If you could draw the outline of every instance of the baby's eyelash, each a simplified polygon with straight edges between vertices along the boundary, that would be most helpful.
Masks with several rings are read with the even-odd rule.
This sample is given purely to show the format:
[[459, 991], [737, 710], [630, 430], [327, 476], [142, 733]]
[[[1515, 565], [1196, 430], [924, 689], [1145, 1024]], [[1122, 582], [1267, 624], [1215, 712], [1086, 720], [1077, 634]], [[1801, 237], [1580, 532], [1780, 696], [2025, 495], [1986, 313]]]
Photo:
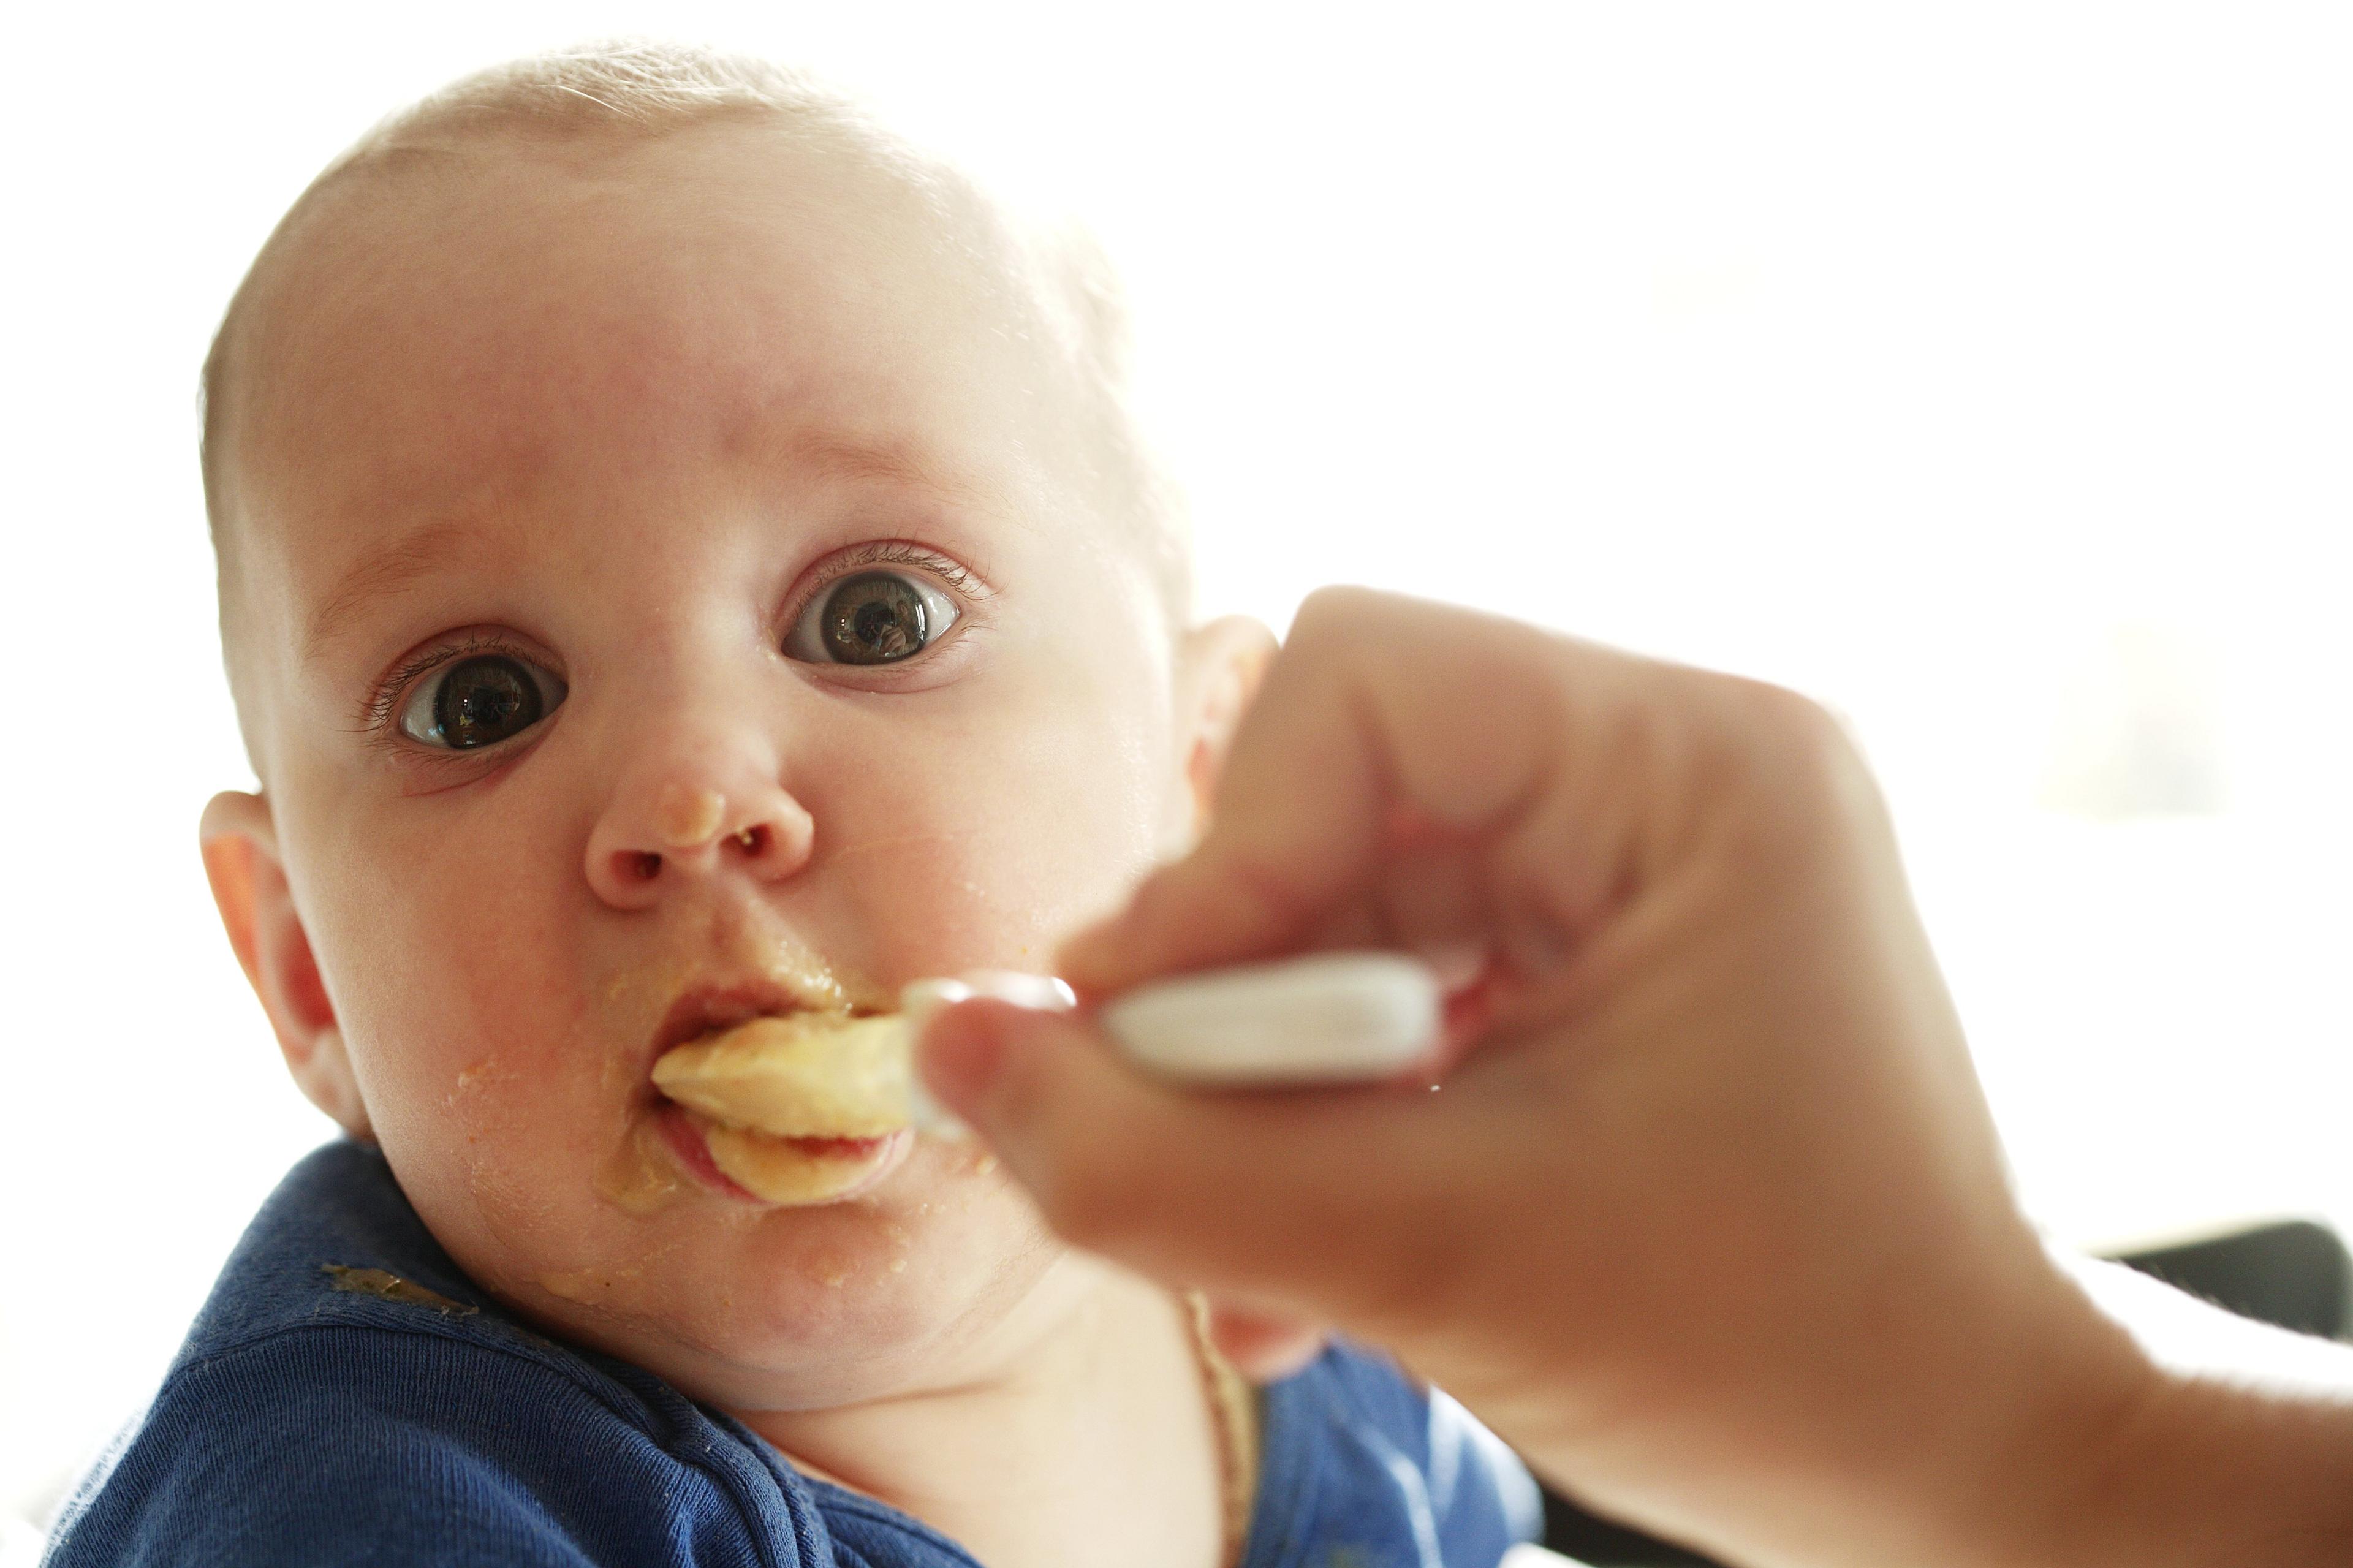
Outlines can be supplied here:
[[469, 633], [462, 641], [435, 647], [406, 659], [387, 674], [364, 699], [355, 727], [365, 732], [380, 733], [385, 730], [406, 690], [414, 681], [447, 662], [478, 652], [500, 652], [521, 658], [504, 640], [489, 632]]
[[911, 565], [923, 568], [965, 597], [977, 600], [990, 596], [993, 592], [978, 576], [953, 558], [909, 541], [886, 540], [860, 545], [824, 564], [801, 598], [805, 604], [827, 584], [852, 572], [877, 565]]

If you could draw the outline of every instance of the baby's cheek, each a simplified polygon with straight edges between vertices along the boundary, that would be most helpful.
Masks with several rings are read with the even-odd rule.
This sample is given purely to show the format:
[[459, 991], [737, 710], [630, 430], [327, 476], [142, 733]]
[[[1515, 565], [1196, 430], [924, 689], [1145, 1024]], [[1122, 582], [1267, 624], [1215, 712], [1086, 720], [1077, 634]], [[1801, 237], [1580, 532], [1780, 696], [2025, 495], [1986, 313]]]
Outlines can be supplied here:
[[1139, 780], [1127, 771], [1107, 768], [1076, 780], [1070, 775], [1082, 759], [1047, 768], [1034, 752], [988, 769], [968, 767], [934, 796], [902, 801], [894, 827], [877, 826], [847, 846], [837, 865], [841, 892], [856, 910], [854, 925], [871, 944], [875, 972], [904, 978], [946, 967], [1043, 968], [1057, 942], [1076, 924], [1100, 912], [1150, 864], [1154, 845]]
[[354, 1041], [354, 1058], [379, 1140], [419, 1205], [460, 1210], [505, 1247], [528, 1250], [556, 1224], [548, 1194], [577, 1182], [557, 1182], [595, 1152], [597, 1055], [580, 1049], [582, 1004], [575, 988], [543, 970], [519, 932], [539, 930], [543, 922], [523, 921], [512, 932], [491, 923], [420, 921], [406, 942], [382, 948], [370, 958], [364, 1038]]
[[417, 931], [412, 940], [373, 956], [365, 1007], [367, 1039], [356, 1043], [375, 1092], [400, 1113], [476, 1136], [510, 1125], [534, 1090], [562, 1099], [585, 1021], [576, 983], [555, 973], [522, 933], [543, 931], [544, 921], [527, 921], [512, 930], [457, 926]]

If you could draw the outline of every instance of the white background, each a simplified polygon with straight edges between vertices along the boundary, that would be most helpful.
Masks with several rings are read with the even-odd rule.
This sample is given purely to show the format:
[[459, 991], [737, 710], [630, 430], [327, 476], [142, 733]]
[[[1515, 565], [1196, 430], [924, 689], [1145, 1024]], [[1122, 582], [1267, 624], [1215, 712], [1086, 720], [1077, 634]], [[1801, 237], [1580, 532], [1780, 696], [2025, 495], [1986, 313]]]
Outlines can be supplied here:
[[196, 370], [221, 308], [266, 231], [318, 166], [382, 112], [464, 70], [525, 50], [629, 31], [748, 45], [868, 94], [890, 121], [1091, 224], [1129, 279], [1147, 421], [1191, 489], [1207, 610], [1248, 609], [1277, 626], [1318, 582], [1397, 585], [1797, 685], [1847, 712], [1880, 769], [2029, 1204], [2060, 1236], [2099, 1244], [2282, 1210], [2353, 1217], [2347, 804], [2348, 501], [2353, 501], [2353, 40], [2338, 6], [1657, 6], [1298, 10], [881, 5], [477, 4], [183, 8], [168, 18], [58, 5], [14, 26], [6, 119], [5, 591], [5, 1075], [0, 1107], [0, 1505], [22, 1503], [137, 1406], [255, 1203], [327, 1126], [297, 1098], [216, 929], [194, 847], [202, 800], [248, 780], [219, 671], [192, 413]]

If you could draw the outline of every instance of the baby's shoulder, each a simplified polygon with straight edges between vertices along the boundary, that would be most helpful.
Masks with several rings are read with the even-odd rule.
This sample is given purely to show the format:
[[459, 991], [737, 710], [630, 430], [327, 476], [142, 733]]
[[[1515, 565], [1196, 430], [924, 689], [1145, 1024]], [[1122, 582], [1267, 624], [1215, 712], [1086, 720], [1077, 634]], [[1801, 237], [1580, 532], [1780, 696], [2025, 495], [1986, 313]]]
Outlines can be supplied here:
[[51, 1568], [101, 1564], [318, 1564], [370, 1562], [489, 1563], [575, 1565], [596, 1560], [577, 1551], [561, 1526], [565, 1476], [523, 1434], [562, 1430], [569, 1402], [553, 1379], [484, 1345], [345, 1322], [325, 1322], [264, 1334], [218, 1354], [175, 1366], [139, 1420], [82, 1486], [60, 1523]]
[[1342, 1560], [1367, 1564], [1490, 1568], [1509, 1546], [1533, 1538], [1541, 1526], [1541, 1493], [1515, 1455], [1455, 1401], [1410, 1379], [1383, 1356], [1339, 1342], [1298, 1375], [1263, 1389], [1260, 1491], [1244, 1565], [1256, 1568]]
[[563, 1564], [761, 1561], [757, 1542], [794, 1536], [800, 1504], [756, 1446], [649, 1373], [545, 1340], [483, 1298], [422, 1230], [373, 1151], [341, 1144], [299, 1165], [249, 1228], [147, 1411], [78, 1490], [61, 1520], [48, 1568], [141, 1563], [311, 1565], [374, 1563]]

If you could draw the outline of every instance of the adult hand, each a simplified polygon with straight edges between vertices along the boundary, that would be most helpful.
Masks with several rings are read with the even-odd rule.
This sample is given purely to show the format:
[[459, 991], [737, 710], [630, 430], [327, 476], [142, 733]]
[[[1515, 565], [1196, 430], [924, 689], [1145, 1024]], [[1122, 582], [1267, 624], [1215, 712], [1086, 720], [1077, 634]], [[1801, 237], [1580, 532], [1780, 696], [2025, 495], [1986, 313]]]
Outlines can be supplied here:
[[1131, 1070], [1077, 1017], [972, 1004], [944, 1013], [927, 1034], [924, 1072], [934, 1091], [980, 1130], [1067, 1237], [1172, 1283], [1206, 1288], [1242, 1321], [1324, 1321], [1383, 1346], [1468, 1404], [1552, 1479], [1602, 1510], [1744, 1563], [2106, 1562], [2098, 1520], [2164, 1386], [2151, 1365], [2053, 1264], [2016, 1207], [1959, 1030], [1905, 889], [1885, 812], [1849, 742], [1820, 709], [1778, 689], [1627, 656], [1463, 611], [1350, 589], [1312, 597], [1235, 739], [1208, 829], [1191, 854], [1152, 876], [1124, 911], [1066, 946], [1060, 971], [1092, 999], [1172, 973], [1343, 944], [1475, 952], [1486, 962], [1481, 1037], [1434, 1093], [1418, 1087], [1208, 1096], [1165, 1088]]

